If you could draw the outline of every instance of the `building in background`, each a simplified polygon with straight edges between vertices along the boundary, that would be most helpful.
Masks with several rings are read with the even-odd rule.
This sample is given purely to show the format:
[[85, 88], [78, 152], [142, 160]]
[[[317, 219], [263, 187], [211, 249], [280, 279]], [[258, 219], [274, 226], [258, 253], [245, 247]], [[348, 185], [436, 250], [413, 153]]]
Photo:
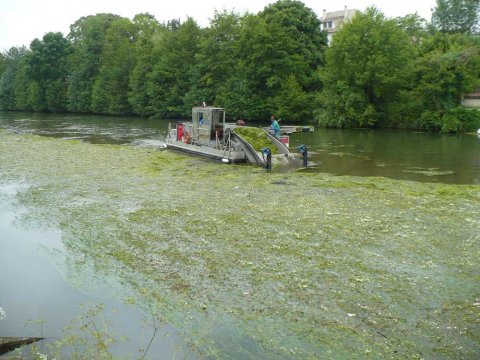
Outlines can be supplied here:
[[462, 104], [467, 107], [475, 108], [480, 109], [480, 87], [473, 92], [469, 94], [465, 94], [463, 97]]
[[344, 10], [337, 11], [331, 12], [327, 12], [325, 8], [323, 11], [323, 15], [320, 19], [322, 23], [322, 30], [327, 32], [328, 40], [329, 45], [335, 32], [339, 30], [343, 25], [346, 22], [350, 21], [354, 16], [359, 11], [355, 9], [349, 9], [345, 6]]

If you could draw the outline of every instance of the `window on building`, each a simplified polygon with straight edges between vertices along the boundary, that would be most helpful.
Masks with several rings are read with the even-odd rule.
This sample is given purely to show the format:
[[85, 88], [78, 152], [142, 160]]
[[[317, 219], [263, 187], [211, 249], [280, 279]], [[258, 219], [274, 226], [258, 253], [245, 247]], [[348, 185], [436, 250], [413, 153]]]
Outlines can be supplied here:
[[332, 29], [334, 24], [334, 22], [332, 21], [326, 21], [321, 25], [323, 25], [323, 29]]

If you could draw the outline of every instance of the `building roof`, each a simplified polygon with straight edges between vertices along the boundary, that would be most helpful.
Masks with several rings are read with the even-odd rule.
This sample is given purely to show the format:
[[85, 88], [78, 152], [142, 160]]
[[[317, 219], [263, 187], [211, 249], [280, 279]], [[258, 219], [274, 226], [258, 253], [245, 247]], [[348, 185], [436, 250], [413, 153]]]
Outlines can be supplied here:
[[353, 9], [347, 9], [338, 11], [331, 12], [327, 12], [321, 19], [322, 21], [338, 19], [342, 19], [346, 17], [348, 19], [352, 18], [358, 11], [359, 10]]

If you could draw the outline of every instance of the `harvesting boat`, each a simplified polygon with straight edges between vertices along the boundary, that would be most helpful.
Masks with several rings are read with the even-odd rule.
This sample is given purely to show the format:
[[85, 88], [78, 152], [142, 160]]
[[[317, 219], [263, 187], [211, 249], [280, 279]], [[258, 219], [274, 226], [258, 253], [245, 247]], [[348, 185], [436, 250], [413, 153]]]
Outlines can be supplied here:
[[178, 123], [174, 128], [169, 124], [165, 145], [168, 148], [221, 161], [225, 163], [236, 163], [247, 162], [264, 167], [268, 167], [268, 157], [280, 155], [285, 158], [294, 158], [288, 147], [289, 139], [287, 134], [276, 138], [265, 129], [248, 127], [226, 122], [226, 116], [225, 109], [216, 107], [203, 106], [192, 108], [192, 121]]

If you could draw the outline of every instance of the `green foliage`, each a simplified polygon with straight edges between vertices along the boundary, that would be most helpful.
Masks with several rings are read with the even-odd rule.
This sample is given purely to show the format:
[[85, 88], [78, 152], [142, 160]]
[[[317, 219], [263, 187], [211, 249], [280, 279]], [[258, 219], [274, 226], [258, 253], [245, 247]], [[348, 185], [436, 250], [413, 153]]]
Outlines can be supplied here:
[[87, 113], [93, 111], [91, 106], [93, 86], [100, 68], [100, 59], [104, 50], [107, 32], [111, 25], [114, 21], [120, 19], [120, 16], [109, 14], [99, 14], [92, 16], [82, 17], [70, 26], [70, 32], [67, 38], [71, 41], [73, 48], [73, 53], [69, 58], [71, 69], [68, 84], [68, 110], [74, 112]]
[[407, 83], [411, 70], [413, 54], [408, 35], [398, 25], [395, 20], [386, 19], [383, 14], [374, 8], [370, 8], [364, 13], [358, 14], [337, 33], [333, 39], [331, 47], [327, 51], [327, 63], [320, 73], [325, 84], [321, 99], [323, 109], [317, 112], [317, 121], [322, 125], [371, 127], [383, 125], [387, 125], [395, 115], [390, 112], [399, 98], [399, 91]]
[[282, 89], [275, 97], [273, 101], [276, 109], [277, 116], [289, 122], [295, 121], [301, 121], [305, 122], [312, 117], [313, 94], [310, 94], [303, 90], [297, 79], [296, 79], [294, 75], [290, 75], [282, 85]]
[[299, 1], [282, 0], [267, 6], [258, 16], [246, 15], [242, 18], [238, 38], [233, 49], [237, 61], [234, 73], [225, 83], [225, 90], [220, 92], [216, 99], [231, 111], [234, 116], [252, 119], [267, 119], [272, 112], [280, 112], [291, 121], [301, 121], [305, 119], [311, 119], [314, 108], [314, 102], [307, 100], [315, 97], [320, 88], [317, 68], [323, 64], [323, 56], [326, 46], [326, 36], [320, 29], [320, 22], [314, 12]]
[[100, 14], [83, 17], [72, 24], [67, 39], [60, 33], [48, 33], [41, 39], [33, 40], [29, 49], [13, 48], [0, 55], [0, 109], [113, 114], [134, 114], [167, 118], [189, 117], [192, 106], [203, 102], [227, 108], [229, 117], [251, 120], [268, 119], [273, 112], [291, 123], [316, 121], [319, 126], [354, 127], [399, 127], [425, 129], [433, 131], [460, 131], [471, 127], [469, 118], [452, 110], [460, 107], [463, 95], [480, 86], [480, 39], [471, 35], [478, 31], [479, 0], [439, 0], [435, 9], [433, 26], [428, 27], [426, 21], [415, 14], [390, 20], [373, 7], [358, 15], [338, 31], [327, 51], [326, 33], [321, 31], [320, 21], [314, 12], [298, 0], [280, 0], [266, 6], [259, 14], [240, 14], [227, 11], [215, 12], [208, 27], [203, 29], [191, 18], [184, 22], [175, 19], [161, 25], [150, 13], [138, 14], [132, 20], [111, 14]]
[[7, 67], [7, 62], [6, 55], [5, 55], [2, 53], [0, 53], [0, 78], [5, 71], [6, 71]]
[[18, 69], [15, 75], [14, 94], [15, 92], [15, 110], [33, 110], [29, 104], [28, 95], [28, 89], [31, 81], [28, 75], [28, 68], [27, 56], [21, 59]]
[[127, 19], [122, 18], [113, 21], [106, 34], [105, 45], [100, 58], [100, 68], [92, 90], [92, 110], [97, 113], [111, 114], [114, 115], [131, 113], [131, 109], [128, 99], [128, 90], [130, 74], [135, 66], [137, 57], [135, 43], [137, 30], [134, 25]]
[[463, 107], [457, 107], [445, 113], [442, 119], [441, 128], [441, 132], [448, 133], [453, 133], [474, 131], [480, 128], [480, 110], [474, 109], [467, 109]]
[[193, 85], [192, 81], [191, 70], [195, 63], [195, 56], [198, 52], [199, 41], [201, 32], [199, 27], [193, 19], [189, 18], [174, 30], [167, 31], [154, 48], [152, 58], [155, 64], [150, 74], [148, 74], [147, 87], [148, 94], [151, 99], [151, 104], [154, 115], [158, 117], [169, 118], [183, 116], [188, 116], [191, 112], [191, 106], [187, 108], [181, 99]]
[[150, 99], [147, 92], [147, 75], [152, 71], [153, 65], [152, 51], [155, 39], [159, 37], [165, 29], [158, 22], [154, 17], [148, 14], [140, 14], [135, 16], [132, 22], [135, 26], [137, 31], [136, 36], [137, 41], [135, 42], [137, 58], [136, 64], [130, 74], [128, 96], [128, 101], [134, 113], [143, 116], [148, 116], [153, 114], [152, 110], [150, 106]]
[[45, 92], [45, 97], [46, 105], [49, 111], [54, 112], [64, 112], [68, 109], [66, 108], [67, 100], [67, 96], [66, 98], [67, 90], [67, 85], [64, 79], [60, 78], [51, 82], [47, 84]]
[[238, 61], [235, 55], [237, 40], [241, 29], [240, 16], [232, 12], [222, 11], [224, 12], [215, 12], [214, 18], [210, 21], [210, 26], [203, 31], [199, 41], [199, 47], [198, 52], [195, 56], [195, 63], [191, 69], [192, 79], [192, 87], [184, 97], [184, 102], [187, 109], [192, 106], [200, 104], [204, 101], [209, 104], [223, 104], [221, 93], [229, 91], [227, 87], [227, 83], [229, 79], [235, 76], [236, 69], [235, 68]]
[[29, 94], [29, 107], [35, 111], [43, 111], [48, 110], [53, 112], [66, 110], [65, 93], [67, 88], [63, 85], [66, 81], [68, 72], [67, 61], [68, 57], [71, 52], [70, 42], [60, 33], [47, 33], [41, 40], [37, 39], [33, 40], [30, 46], [30, 52], [26, 58], [29, 70], [27, 74], [31, 81], [28, 92]]
[[241, 30], [235, 42], [234, 55], [236, 62], [233, 75], [226, 82], [217, 96], [217, 100], [228, 109], [231, 115], [251, 119], [257, 119], [268, 118], [270, 112], [268, 104], [269, 95], [266, 83], [266, 73], [271, 71], [267, 62], [271, 56], [269, 49], [273, 47], [267, 33], [267, 24], [263, 19], [257, 16], [247, 14], [241, 20]]
[[27, 101], [28, 107], [37, 112], [41, 112], [45, 111], [46, 107], [44, 96], [44, 92], [41, 86], [35, 81], [30, 81], [27, 91]]
[[[29, 57], [18, 74], [11, 69], [5, 74], [0, 93], [17, 109], [43, 109], [47, 111], [93, 112], [111, 114], [135, 113], [144, 116], [171, 117], [188, 116], [192, 106], [204, 102], [226, 106], [230, 116], [258, 119], [267, 118], [272, 111], [294, 121], [310, 119], [315, 106], [313, 100], [321, 87], [317, 71], [323, 62], [327, 36], [320, 30], [320, 22], [314, 12], [299, 1], [282, 0], [267, 6], [259, 15], [248, 14], [241, 16], [233, 12], [216, 12], [208, 28], [201, 30], [192, 18], [183, 23], [174, 20], [162, 26], [150, 14], [139, 14], [131, 21], [112, 14], [100, 14], [80, 18], [71, 27], [66, 40], [59, 34], [51, 34], [42, 40], [33, 40]], [[60, 84], [60, 77], [67, 83], [67, 91]], [[11, 104], [2, 108], [13, 108]]]
[[30, 48], [31, 52], [29, 56], [31, 78], [36, 81], [53, 81], [65, 76], [67, 69], [67, 58], [71, 51], [70, 43], [60, 32], [54, 33], [50, 32], [50, 33], [45, 34], [41, 40], [36, 39], [32, 41]]
[[15, 110], [15, 100], [14, 85], [16, 73], [14, 67], [8, 67], [2, 74], [0, 78], [0, 109], [11, 110]]
[[20, 48], [13, 47], [4, 54], [2, 54], [2, 66], [3, 70], [0, 77], [0, 109], [11, 110], [16, 110], [16, 104], [15, 83], [17, 74], [21, 67], [21, 62], [28, 50], [24, 47]]
[[423, 39], [422, 45], [419, 49], [420, 54], [415, 63], [414, 80], [410, 89], [405, 94], [405, 98], [409, 105], [408, 112], [404, 113], [405, 126], [425, 129], [433, 131], [454, 132], [470, 129], [472, 125], [469, 117], [460, 115], [464, 113], [454, 109], [460, 109], [463, 94], [470, 92], [478, 86], [480, 77], [480, 55], [477, 41], [467, 36], [459, 34], [452, 35], [437, 33]]
[[[315, 75], [318, 67], [322, 65], [327, 42], [325, 33], [321, 31], [321, 22], [312, 10], [299, 1], [282, 0], [267, 6], [259, 16], [264, 19], [266, 24], [265, 33], [265, 38], [261, 43], [270, 44], [264, 49], [265, 53], [257, 57], [263, 62], [259, 76], [264, 79], [264, 92], [267, 97], [267, 105], [270, 113], [275, 112], [292, 121], [300, 121], [305, 118], [311, 118], [315, 103], [308, 101], [307, 90], [312, 98], [320, 88], [319, 78]], [[299, 114], [298, 109], [303, 109]]]
[[268, 109], [263, 98], [259, 94], [252, 92], [251, 84], [248, 79], [244, 78], [240, 72], [238, 74], [227, 80], [224, 90], [217, 95], [217, 101], [228, 109], [230, 115], [246, 119], [255, 119], [268, 118]]
[[365, 122], [361, 118], [367, 106], [367, 103], [366, 99], [360, 91], [352, 91], [345, 81], [339, 80], [335, 83], [329, 84], [320, 95], [319, 101], [323, 106], [315, 111], [315, 119], [318, 125], [326, 127], [354, 127], [358, 125], [358, 122]]
[[283, 79], [293, 74], [299, 79], [301, 85], [305, 86], [311, 90], [315, 90], [319, 84], [315, 82], [315, 77], [311, 75], [318, 67], [323, 64], [323, 54], [326, 48], [327, 42], [325, 33], [321, 31], [321, 23], [317, 16], [311, 9], [306, 7], [301, 1], [289, 0], [281, 0], [267, 6], [259, 17], [263, 17], [269, 26], [269, 30], [273, 32], [274, 47], [273, 51], [278, 53], [279, 56], [275, 56], [275, 52], [270, 58], [275, 63], [275, 70], [285, 71], [285, 75], [281, 73], [276, 75]]
[[437, 0], [437, 4], [433, 12], [432, 21], [434, 27], [443, 32], [451, 33], [478, 34], [480, 27], [480, 0]]

